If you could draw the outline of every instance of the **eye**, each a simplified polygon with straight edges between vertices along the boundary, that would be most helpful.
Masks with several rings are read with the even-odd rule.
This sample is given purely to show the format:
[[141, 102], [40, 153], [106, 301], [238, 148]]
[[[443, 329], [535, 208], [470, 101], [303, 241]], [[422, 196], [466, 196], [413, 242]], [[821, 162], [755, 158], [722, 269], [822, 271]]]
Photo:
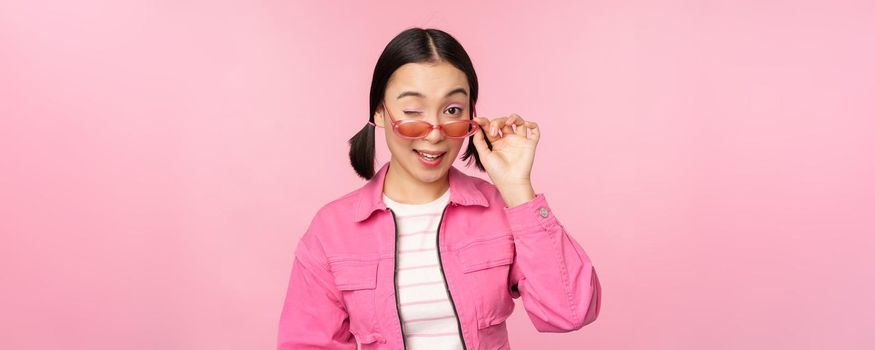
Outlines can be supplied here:
[[[454, 110], [455, 110], [459, 113], [457, 114], [461, 114], [462, 110], [461, 108], [456, 106], [452, 106], [447, 109], [448, 112]], [[450, 114], [456, 115], [457, 113], [450, 112]]]
[[404, 114], [409, 115], [416, 115], [422, 113], [418, 111], [404, 111]]

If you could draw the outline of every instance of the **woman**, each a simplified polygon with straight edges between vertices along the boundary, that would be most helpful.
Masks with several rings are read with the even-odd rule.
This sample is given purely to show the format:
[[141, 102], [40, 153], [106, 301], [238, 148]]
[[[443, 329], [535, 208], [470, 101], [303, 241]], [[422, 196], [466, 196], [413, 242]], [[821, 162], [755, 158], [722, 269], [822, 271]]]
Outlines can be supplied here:
[[[509, 349], [505, 320], [512, 314], [515, 298], [521, 298], [527, 314], [538, 331], [568, 333], [596, 320], [600, 305], [600, 285], [589, 257], [552, 213], [543, 194], [536, 194], [529, 179], [540, 132], [538, 125], [515, 114], [491, 120], [473, 115], [479, 87], [473, 66], [465, 50], [452, 36], [440, 30], [413, 28], [400, 33], [386, 46], [375, 67], [370, 94], [370, 120], [350, 141], [350, 160], [357, 174], [369, 181], [365, 185], [321, 207], [297, 246], [288, 290], [280, 320], [278, 349], [356, 349], [356, 339], [363, 349]], [[471, 138], [462, 160], [475, 161], [478, 169], [486, 171], [493, 183], [464, 174], [452, 165], [466, 138]], [[383, 128], [392, 159], [374, 172], [374, 128]]]

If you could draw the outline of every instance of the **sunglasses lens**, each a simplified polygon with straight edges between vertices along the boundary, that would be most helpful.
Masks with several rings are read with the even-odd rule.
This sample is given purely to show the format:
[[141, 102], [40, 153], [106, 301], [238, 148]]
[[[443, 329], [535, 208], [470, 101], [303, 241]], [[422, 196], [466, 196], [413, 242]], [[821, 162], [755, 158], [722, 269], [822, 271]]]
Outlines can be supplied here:
[[409, 122], [400, 124], [398, 128], [399, 133], [403, 135], [403, 136], [416, 138], [420, 137], [425, 136], [430, 129], [430, 125], [426, 122]]
[[444, 129], [448, 137], [464, 137], [472, 130], [473, 126], [470, 122], [466, 121], [462, 121], [460, 122], [452, 122], [444, 125]]
[[[409, 138], [423, 138], [431, 131], [432, 127], [430, 123], [422, 121], [412, 121], [408, 122], [400, 123], [397, 128], [398, 133], [403, 136]], [[462, 138], [467, 136], [475, 131], [477, 126], [476, 122], [470, 120], [466, 121], [456, 121], [447, 123], [442, 125], [445, 135], [445, 136], [453, 138]]]

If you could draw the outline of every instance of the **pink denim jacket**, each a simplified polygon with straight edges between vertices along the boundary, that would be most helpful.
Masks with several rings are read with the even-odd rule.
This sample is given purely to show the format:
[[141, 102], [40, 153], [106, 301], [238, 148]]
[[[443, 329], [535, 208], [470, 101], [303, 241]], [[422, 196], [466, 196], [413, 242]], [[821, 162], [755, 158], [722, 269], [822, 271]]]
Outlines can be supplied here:
[[[509, 349], [506, 322], [515, 307], [513, 299], [521, 297], [525, 309], [535, 328], [541, 332], [567, 332], [579, 329], [597, 319], [600, 307], [600, 284], [591, 261], [577, 242], [569, 235], [550, 209], [543, 194], [508, 209], [497, 188], [489, 182], [463, 173], [452, 166], [449, 171], [450, 203], [445, 207], [438, 230], [438, 254], [450, 299], [459, 320], [459, 332], [466, 349]], [[356, 349], [356, 338], [363, 349], [406, 349], [396, 302], [395, 278], [395, 215], [382, 201], [383, 181], [389, 166], [387, 161], [365, 185], [325, 205], [319, 209], [297, 246], [289, 283], [279, 322], [277, 349]]]

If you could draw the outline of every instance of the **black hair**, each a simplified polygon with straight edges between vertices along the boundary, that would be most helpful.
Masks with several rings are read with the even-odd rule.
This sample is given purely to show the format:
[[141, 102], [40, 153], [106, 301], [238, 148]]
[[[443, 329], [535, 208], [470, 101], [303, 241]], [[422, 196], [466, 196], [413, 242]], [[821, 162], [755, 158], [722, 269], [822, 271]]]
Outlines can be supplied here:
[[[462, 71], [466, 76], [469, 84], [471, 113], [469, 118], [473, 118], [478, 94], [478, 81], [473, 65], [467, 53], [459, 42], [449, 34], [437, 29], [409, 28], [398, 34], [387, 44], [377, 62], [372, 76], [369, 103], [369, 122], [374, 123], [373, 117], [385, 94], [386, 86], [391, 75], [401, 66], [408, 63], [414, 63], [446, 61]], [[375, 140], [375, 126], [367, 122], [362, 129], [349, 140], [350, 149], [349, 154], [351, 165], [359, 176], [368, 180], [374, 176]], [[479, 171], [485, 171], [473, 142], [473, 134], [469, 139], [468, 147], [460, 159], [466, 160], [469, 167], [473, 159]], [[489, 141], [484, 138], [489, 146]]]

